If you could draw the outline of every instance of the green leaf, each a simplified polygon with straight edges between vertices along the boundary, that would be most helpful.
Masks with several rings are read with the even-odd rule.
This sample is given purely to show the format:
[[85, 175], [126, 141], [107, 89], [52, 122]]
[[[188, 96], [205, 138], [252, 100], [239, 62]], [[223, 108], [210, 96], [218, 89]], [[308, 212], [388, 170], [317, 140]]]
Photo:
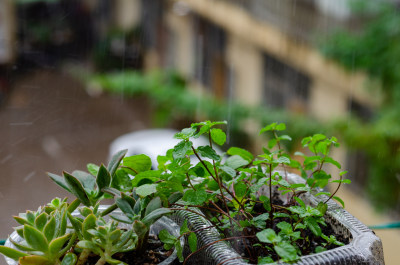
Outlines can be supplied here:
[[44, 211], [43, 213], [36, 217], [35, 222], [35, 226], [38, 230], [43, 231], [44, 226], [46, 225], [48, 216]]
[[90, 174], [94, 175], [92, 176], [97, 176], [99, 170], [99, 166], [95, 164], [91, 163], [89, 163], [88, 165], [87, 163], [87, 168]]
[[191, 252], [195, 252], [197, 249], [197, 238], [196, 234], [192, 232], [192, 233], [189, 234], [188, 239], [189, 249], [190, 247]]
[[182, 130], [182, 131], [175, 134], [174, 137], [175, 138], [177, 139], [188, 140], [189, 138], [194, 136], [197, 130], [194, 128], [186, 128]]
[[278, 124], [275, 128], [275, 130], [280, 131], [282, 131], [286, 129], [286, 125], [283, 123]]
[[139, 154], [139, 155], [130, 156], [123, 159], [123, 166], [127, 167], [127, 168], [131, 169], [129, 173], [132, 175], [135, 175], [141, 172], [147, 171], [151, 169], [152, 162], [151, 161], [150, 157], [147, 157], [149, 156], [143, 154]]
[[133, 187], [137, 187], [144, 184], [150, 184], [160, 180], [161, 171], [159, 170], [150, 170], [148, 171], [140, 172], [140, 173], [136, 175], [132, 181], [132, 185]]
[[194, 205], [200, 205], [204, 203], [207, 199], [207, 193], [205, 190], [199, 189], [201, 190], [187, 190], [184, 195], [182, 199], [189, 204]]
[[97, 228], [96, 227], [96, 221], [97, 219], [95, 215], [93, 214], [91, 214], [87, 216], [83, 222], [82, 227], [82, 231], [83, 239], [87, 240], [91, 240], [93, 236], [88, 232], [88, 230]]
[[160, 197], [156, 197], [154, 198], [150, 201], [146, 207], [145, 214], [145, 216], [152, 212], [153, 211], [162, 207], [162, 203]]
[[327, 204], [323, 202], [319, 202], [317, 206], [317, 210], [319, 210], [322, 215], [326, 215], [325, 214], [327, 210], [328, 206]]
[[105, 193], [101, 190], [104, 188], [110, 187], [111, 181], [111, 175], [103, 164], [101, 164], [96, 178], [97, 192], [97, 199]]
[[333, 200], [334, 199], [339, 202], [342, 206], [344, 209], [345, 207], [345, 203], [344, 202], [341, 198], [337, 196], [333, 196]]
[[118, 169], [115, 173], [112, 179], [111, 183], [111, 187], [118, 189], [116, 190], [124, 191], [128, 191], [132, 190], [132, 181], [128, 174], [125, 170], [121, 169]]
[[264, 213], [260, 215], [254, 218], [253, 217], [254, 226], [257, 228], [261, 229], [265, 229], [266, 227], [266, 222], [269, 218], [269, 213]]
[[227, 154], [229, 154], [231, 156], [237, 155], [244, 159], [249, 163], [254, 159], [254, 157], [251, 153], [244, 149], [236, 147], [232, 147], [228, 149]]
[[158, 235], [159, 239], [164, 243], [169, 244], [174, 244], [176, 240], [176, 237], [172, 235], [165, 229], [164, 229], [160, 231]]
[[243, 182], [240, 181], [240, 182], [235, 183], [234, 186], [235, 195], [239, 198], [243, 198], [245, 195], [247, 191], [247, 185]]
[[265, 132], [275, 130], [277, 123], [275, 122], [273, 123], [272, 123], [266, 126], [260, 130], [260, 134], [264, 133]]
[[54, 238], [56, 231], [56, 221], [54, 216], [52, 216], [44, 228], [43, 233], [46, 238], [49, 242]]
[[249, 162], [238, 155], [235, 155], [230, 157], [225, 161], [224, 165], [232, 168], [235, 169], [245, 166], [249, 164]]
[[306, 206], [302, 199], [298, 198], [300, 197], [295, 196], [294, 198], [296, 201], [300, 206], [305, 208]]
[[113, 244], [115, 245], [116, 243], [115, 241], [119, 240], [120, 236], [121, 238], [122, 231], [119, 229], [117, 229], [113, 231], [109, 234], [109, 239], [112, 243]]
[[273, 138], [274, 139], [270, 139], [268, 142], [268, 148], [271, 149], [275, 147], [277, 143], [277, 139]]
[[192, 149], [192, 142], [190, 141], [186, 141], [184, 140], [178, 143], [178, 144], [174, 146], [173, 153], [173, 158], [176, 159], [180, 159], [185, 157], [187, 152]]
[[317, 246], [315, 249], [315, 253], [320, 253], [326, 251], [327, 249], [321, 246]]
[[293, 139], [288, 135], [282, 135], [278, 137], [280, 141], [281, 140], [285, 140], [290, 141]]
[[132, 203], [128, 198], [130, 197], [124, 197], [122, 198], [116, 198], [115, 201], [119, 209], [121, 209], [122, 212], [126, 214], [129, 218], [133, 218], [135, 215], [134, 210], [133, 212], [134, 205], [132, 205]]
[[180, 262], [183, 262], [184, 259], [183, 254], [183, 248], [179, 240], [178, 240], [176, 241], [175, 242], [175, 248], [177, 252], [177, 256]]
[[88, 249], [95, 253], [95, 254], [99, 255], [104, 252], [96, 245], [96, 244], [92, 242], [87, 240], [82, 240], [84, 241], [79, 241], [77, 244], [77, 246], [84, 249]]
[[322, 232], [320, 227], [315, 219], [311, 217], [309, 217], [304, 219], [304, 224], [310, 229], [313, 234], [317, 236], [321, 236]]
[[[57, 256], [59, 253], [68, 239], [71, 237], [71, 234], [67, 234], [63, 236], [52, 240], [49, 244], [49, 252], [51, 256]], [[60, 256], [64, 253], [60, 253], [59, 257]]]
[[87, 194], [90, 194], [91, 191], [94, 190], [95, 182], [95, 178], [90, 174], [86, 172], [78, 170], [76, 170], [71, 173], [72, 177], [73, 176], [81, 183]]
[[157, 184], [146, 184], [136, 188], [136, 194], [142, 197], [145, 197], [150, 195], [156, 192], [157, 192]]
[[183, 197], [183, 193], [181, 192], [176, 192], [172, 194], [171, 194], [168, 199], [169, 204], [172, 204], [178, 201], [179, 200]]
[[182, 234], [189, 232], [190, 230], [188, 227], [186, 218], [181, 226], [180, 231], [180, 235], [184, 235]]
[[263, 202], [263, 206], [266, 211], [270, 212], [271, 210], [271, 206], [269, 197], [265, 196], [261, 195], [263, 196], [260, 196], [260, 200]]
[[218, 161], [222, 158], [216, 153], [216, 151], [209, 146], [199, 146], [197, 149], [198, 153], [203, 157], [204, 157], [217, 161]]
[[42, 252], [47, 253], [48, 249], [49, 248], [47, 239], [45, 237], [40, 231], [33, 227], [25, 224], [24, 227], [24, 238], [29, 245], [33, 248], [37, 250]]
[[236, 176], [236, 172], [233, 168], [223, 165], [219, 167], [221, 170], [227, 174], [232, 178], [234, 178]]
[[66, 183], [64, 178], [58, 175], [47, 172], [47, 175], [58, 185], [69, 192], [71, 192], [70, 188], [68, 187], [67, 183]]
[[217, 144], [221, 146], [226, 142], [226, 135], [224, 131], [218, 128], [214, 128], [210, 130], [212, 140]]
[[293, 230], [291, 224], [288, 223], [284, 221], [280, 222], [276, 225], [279, 229], [281, 229], [282, 232], [286, 234], [290, 234]]
[[341, 164], [337, 161], [333, 159], [330, 157], [325, 157], [324, 160], [326, 162], [334, 165], [339, 169], [341, 169]]
[[270, 257], [259, 257], [258, 262], [257, 264], [259, 265], [263, 265], [272, 263], [275, 261]]
[[15, 242], [15, 241], [10, 238], [9, 237], [10, 242], [19, 250], [27, 252], [35, 251], [36, 250], [29, 246], [28, 246], [25, 241], [23, 241], [20, 243]]
[[172, 212], [173, 211], [167, 208], [160, 208], [153, 211], [143, 218], [142, 221], [146, 226], [150, 227], [150, 225], [157, 221], [157, 220], [163, 216]]
[[82, 185], [75, 177], [70, 174], [66, 172], [63, 172], [65, 180], [70, 189], [71, 193], [75, 195], [85, 206], [90, 206], [91, 204], [89, 199]]
[[22, 257], [19, 259], [19, 264], [22, 265], [51, 265], [52, 263], [50, 260], [45, 257], [37, 255], [32, 255], [28, 256]]
[[107, 167], [107, 171], [109, 172], [112, 178], [122, 160], [126, 154], [128, 150], [126, 149], [124, 150], [122, 150], [113, 155]]
[[275, 162], [277, 163], [286, 164], [290, 164], [290, 159], [288, 157], [284, 156], [280, 156]]
[[67, 253], [64, 257], [61, 263], [61, 265], [75, 265], [77, 261], [77, 256], [73, 253]]
[[298, 259], [296, 248], [290, 244], [286, 242], [280, 242], [279, 244], [274, 246], [274, 249], [278, 255], [286, 261], [294, 261]]
[[281, 238], [277, 235], [273, 229], [267, 228], [269, 229], [265, 229], [260, 232], [259, 231], [256, 235], [259, 240], [260, 241], [266, 243], [273, 243], [280, 242], [281, 240]]
[[14, 260], [19, 261], [17, 260], [21, 257], [28, 256], [28, 254], [22, 252], [8, 247], [2, 246], [0, 246], [0, 253]]

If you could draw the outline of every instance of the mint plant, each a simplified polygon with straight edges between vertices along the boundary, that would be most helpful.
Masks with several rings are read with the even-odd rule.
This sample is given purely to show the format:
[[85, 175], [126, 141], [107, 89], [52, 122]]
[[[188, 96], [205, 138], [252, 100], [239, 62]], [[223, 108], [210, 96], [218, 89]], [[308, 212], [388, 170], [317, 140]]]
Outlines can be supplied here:
[[[331, 175], [325, 171], [324, 165], [331, 164], [341, 169], [341, 165], [329, 155], [332, 148], [339, 146], [336, 138], [318, 134], [303, 139], [301, 143], [306, 152], [295, 152], [296, 156], [301, 158], [302, 163], [294, 159], [283, 149], [284, 141], [292, 141], [291, 137], [282, 133], [286, 128], [285, 124], [273, 123], [263, 128], [260, 133], [267, 133], [271, 136], [261, 155], [254, 156], [246, 150], [235, 147], [229, 148], [226, 156], [222, 157], [213, 149], [213, 145], [224, 145], [227, 135], [219, 128], [226, 123], [205, 121], [193, 124], [175, 135], [181, 141], [164, 156], [158, 158], [159, 168], [162, 172], [157, 181], [162, 183], [166, 176], [178, 178], [180, 182], [170, 193], [179, 192], [182, 196], [182, 202], [170, 203], [170, 207], [176, 207], [175, 211], [197, 209], [202, 211], [193, 211], [209, 220], [221, 234], [225, 240], [231, 241], [231, 245], [251, 263], [288, 262], [296, 261], [300, 256], [323, 251], [343, 244], [332, 235], [325, 235], [324, 230], [328, 231], [324, 216], [327, 209], [327, 202], [333, 198], [344, 206], [343, 201], [335, 195], [341, 184], [351, 182], [343, 177], [346, 172], [341, 172], [338, 179], [333, 179]], [[302, 200], [305, 193], [312, 193], [318, 197], [323, 196], [323, 200], [314, 207]], [[289, 183], [287, 176], [290, 171], [300, 172], [305, 183]], [[209, 145], [196, 147], [191, 140], [204, 135], [209, 138]], [[162, 239], [167, 246], [175, 245], [179, 239], [163, 233]], [[338, 186], [332, 193], [325, 189], [328, 184]], [[200, 251], [192, 245], [192, 252]], [[193, 156], [197, 161], [192, 164]], [[183, 231], [181, 236], [189, 231]]]

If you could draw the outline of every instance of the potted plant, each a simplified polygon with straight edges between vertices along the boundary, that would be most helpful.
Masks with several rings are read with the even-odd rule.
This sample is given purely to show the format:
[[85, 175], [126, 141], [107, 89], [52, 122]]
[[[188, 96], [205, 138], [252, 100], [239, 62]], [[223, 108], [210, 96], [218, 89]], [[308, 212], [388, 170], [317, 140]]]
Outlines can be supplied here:
[[[323, 168], [328, 163], [340, 168], [340, 164], [329, 156], [330, 149], [338, 146], [337, 139], [319, 134], [304, 138], [301, 142], [306, 151], [294, 153], [302, 162], [293, 159], [283, 150], [283, 142], [292, 140], [289, 135], [280, 134], [285, 128], [284, 124], [273, 123], [263, 128], [260, 133], [271, 133], [267, 148], [263, 148], [263, 153], [256, 157], [246, 150], [235, 147], [228, 148], [226, 156], [217, 155], [212, 145], [224, 145], [227, 136], [220, 127], [227, 123], [206, 121], [193, 124], [175, 135], [180, 141], [176, 146], [157, 158], [158, 170], [151, 170], [151, 160], [146, 154], [123, 158], [126, 151], [117, 152], [107, 167], [88, 164], [88, 173], [77, 171], [71, 174], [64, 172], [62, 176], [48, 174], [57, 184], [75, 195], [78, 199], [68, 204], [66, 200], [57, 200], [35, 212], [28, 212], [15, 219], [25, 226], [15, 230], [23, 239], [23, 243], [13, 242], [20, 251], [0, 246], [0, 252], [25, 264], [23, 259], [47, 260], [43, 264], [77, 264], [91, 253], [100, 254], [97, 262], [106, 261], [111, 264], [119, 264], [113, 246], [117, 244], [121, 251], [132, 251], [132, 241], [139, 252], [146, 248], [150, 225], [162, 216], [171, 215], [180, 225], [179, 234], [163, 229], [157, 235], [168, 252], [175, 248], [178, 257], [183, 263], [212, 264], [263, 264], [288, 262], [302, 264], [383, 264], [382, 246], [380, 240], [333, 201], [343, 202], [336, 194], [341, 185], [351, 182], [343, 177], [346, 172], [341, 172], [335, 180]], [[210, 144], [202, 146], [193, 146], [192, 139], [207, 135]], [[115, 198], [111, 206], [100, 210], [99, 204], [106, 197]], [[126, 223], [130, 229], [122, 230], [112, 220]], [[62, 232], [49, 233], [47, 227], [56, 227]], [[323, 189], [329, 184], [334, 186], [333, 193]], [[80, 204], [79, 213], [82, 217], [76, 217], [76, 209]], [[104, 220], [109, 215], [112, 221]], [[298, 172], [301, 177], [292, 173]]]
[[[70, 203], [65, 199], [54, 198], [51, 202], [35, 211], [28, 211], [13, 218], [20, 224], [8, 239], [5, 246], [0, 246], [0, 253], [6, 256], [8, 264], [67, 265], [96, 264], [141, 264], [148, 263], [165, 265], [174, 263], [178, 253], [182, 251], [180, 242], [175, 250], [164, 251], [157, 237], [161, 230], [179, 236], [179, 227], [164, 216], [172, 211], [163, 206], [161, 198], [156, 193], [144, 186], [133, 188], [128, 173], [143, 174], [150, 172], [151, 162], [149, 157], [142, 155], [124, 158], [126, 149], [114, 155], [107, 167], [103, 165], [99, 166], [92, 164], [87, 165], [89, 173], [81, 171], [75, 171], [71, 173], [63, 172], [62, 176], [49, 173], [50, 178], [63, 188], [74, 195], [76, 199]], [[114, 198], [114, 203], [107, 207], [101, 204], [106, 198]], [[174, 202], [172, 196], [170, 203]]]
[[[183, 192], [182, 200], [172, 205], [177, 222], [184, 224], [185, 228], [179, 237], [163, 233], [161, 240], [165, 242], [167, 247], [171, 245], [183, 235], [187, 235], [187, 247], [184, 264], [190, 263], [205, 264], [265, 264], [274, 263], [325, 264], [384, 264], [381, 241], [371, 231], [334, 202], [334, 199], [344, 206], [344, 203], [336, 194], [342, 184], [351, 182], [344, 178], [346, 171], [341, 172], [336, 179], [324, 170], [324, 165], [330, 164], [340, 169], [341, 165], [329, 155], [331, 149], [339, 146], [336, 138], [318, 134], [303, 139], [301, 143], [305, 151], [294, 153], [299, 157], [299, 161], [293, 159], [283, 150], [283, 142], [292, 140], [289, 135], [280, 134], [286, 128], [284, 124], [273, 123], [263, 128], [260, 133], [270, 133], [270, 139], [262, 154], [256, 157], [246, 150], [235, 147], [228, 148], [227, 157], [220, 157], [213, 149], [213, 144], [222, 145], [226, 142], [226, 134], [218, 127], [226, 122], [205, 122], [193, 124], [176, 135], [181, 141], [164, 156], [158, 157], [159, 169], [171, 176], [179, 177]], [[191, 140], [206, 134], [209, 138], [209, 145], [194, 147]], [[199, 163], [191, 165], [191, 157], [196, 157]], [[325, 189], [328, 184], [333, 188], [331, 193]], [[296, 172], [301, 176], [289, 172]]]

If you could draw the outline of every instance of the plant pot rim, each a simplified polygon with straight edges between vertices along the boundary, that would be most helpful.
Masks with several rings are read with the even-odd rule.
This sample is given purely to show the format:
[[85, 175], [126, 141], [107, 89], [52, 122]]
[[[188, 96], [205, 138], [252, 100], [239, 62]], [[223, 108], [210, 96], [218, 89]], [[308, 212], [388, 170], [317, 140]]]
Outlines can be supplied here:
[[[382, 244], [381, 240], [377, 237], [373, 231], [332, 200], [328, 201], [327, 218], [331, 218], [331, 224], [344, 233], [348, 233], [351, 237], [350, 243], [346, 245], [320, 253], [303, 256], [294, 264], [301, 265], [346, 264], [367, 264], [380, 265], [384, 264], [384, 260]], [[203, 259], [208, 261], [214, 260], [205, 264], [243, 265], [248, 264], [241, 259], [238, 253], [231, 248], [224, 242], [219, 242], [211, 245], [191, 259], [194, 260], [188, 262], [189, 265], [195, 260]], [[177, 211], [174, 215], [174, 220], [179, 224], [188, 219], [188, 225], [196, 229], [212, 225], [209, 221], [198, 215], [185, 211]], [[214, 228], [200, 231], [198, 237], [201, 245], [205, 245], [220, 239], [218, 231]], [[307, 192], [303, 197], [310, 205], [315, 206], [321, 201], [326, 201], [328, 197], [323, 195], [316, 197]], [[287, 173], [288, 182], [295, 183], [305, 183], [304, 179], [297, 175], [292, 173]]]
[[[179, 232], [180, 228], [176, 222], [165, 216], [163, 216], [152, 225], [150, 229], [150, 233], [151, 232], [159, 233], [158, 232], [163, 229], [167, 229], [169, 233], [179, 237]], [[17, 242], [22, 239], [15, 230], [7, 239], [4, 246], [16, 249], [10, 240], [11, 239]], [[177, 258], [177, 251], [175, 248], [173, 252], [170, 256], [157, 265], [167, 265], [172, 264]], [[18, 262], [5, 256], [4, 257], [8, 265], [18, 265]], [[111, 205], [100, 205], [98, 210], [102, 211], [108, 208]], [[112, 212], [114, 214], [122, 214], [122, 210], [117, 209]], [[71, 214], [74, 216], [79, 216], [80, 214], [78, 210], [76, 210]], [[121, 223], [122, 227], [126, 228], [130, 225]], [[183, 237], [181, 240], [181, 244], [185, 243]]]

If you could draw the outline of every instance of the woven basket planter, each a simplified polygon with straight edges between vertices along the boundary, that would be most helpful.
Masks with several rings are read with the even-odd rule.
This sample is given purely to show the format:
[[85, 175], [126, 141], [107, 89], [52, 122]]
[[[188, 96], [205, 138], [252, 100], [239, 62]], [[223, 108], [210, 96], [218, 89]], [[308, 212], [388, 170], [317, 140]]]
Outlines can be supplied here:
[[[341, 235], [345, 238], [349, 239], [350, 243], [344, 246], [312, 255], [302, 256], [299, 261], [293, 264], [302, 265], [330, 265], [359, 264], [384, 265], [383, 249], [381, 241], [370, 229], [333, 201], [331, 199], [328, 203], [328, 209], [325, 216], [326, 220], [332, 227], [336, 235]], [[248, 264], [240, 258], [239, 254], [232, 249], [224, 242], [212, 243], [220, 239], [220, 235], [215, 228], [203, 230], [197, 234], [198, 240], [198, 248], [211, 244], [189, 258], [186, 264], [207, 265], [216, 265], [220, 264], [227, 265], [243, 265]], [[187, 211], [177, 211], [173, 218], [180, 225], [184, 220], [188, 220], [188, 225], [190, 229], [195, 230], [207, 227], [212, 224], [200, 216]], [[302, 198], [304, 202], [315, 207], [320, 201], [324, 201], [328, 198], [324, 196], [315, 197], [310, 194], [305, 194]], [[288, 174], [288, 182], [295, 183], [305, 182], [302, 178], [294, 174]], [[186, 248], [184, 252], [187, 255], [191, 252]]]

